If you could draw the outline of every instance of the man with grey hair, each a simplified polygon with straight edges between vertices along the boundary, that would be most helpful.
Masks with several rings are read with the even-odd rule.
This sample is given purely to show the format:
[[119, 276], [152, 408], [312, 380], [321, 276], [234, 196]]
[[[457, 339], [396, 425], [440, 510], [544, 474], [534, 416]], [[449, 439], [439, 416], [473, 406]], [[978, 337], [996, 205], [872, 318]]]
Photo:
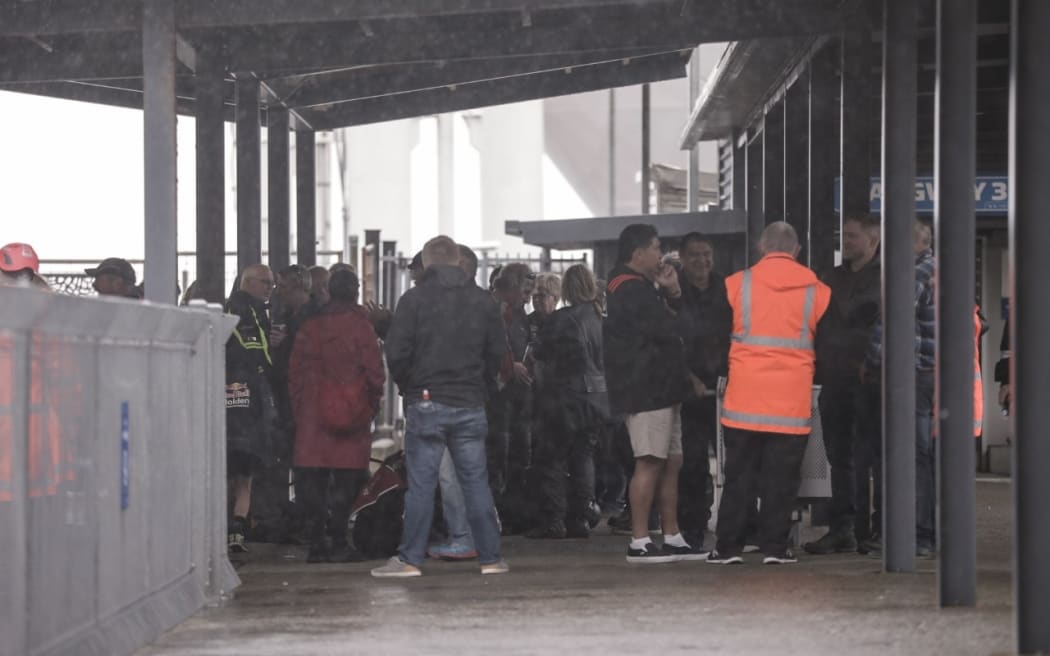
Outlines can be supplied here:
[[500, 312], [489, 294], [472, 283], [460, 265], [459, 247], [449, 237], [439, 236], [426, 243], [421, 257], [425, 272], [419, 284], [406, 292], [398, 303], [385, 346], [389, 370], [403, 398], [406, 418], [405, 448], [408, 490], [406, 494], [403, 533], [398, 553], [385, 565], [372, 570], [373, 577], [420, 577], [433, 517], [434, 497], [442, 457], [447, 447], [463, 490], [469, 523], [483, 574], [502, 574], [510, 570], [500, 555], [500, 533], [493, 499], [489, 488], [484, 439], [488, 431], [484, 400], [493, 387], [507, 348]]
[[814, 343], [818, 324], [829, 304], [831, 292], [812, 271], [795, 261], [800, 249], [795, 229], [783, 221], [768, 225], [759, 241], [763, 258], [752, 267], [726, 279], [727, 294], [733, 313], [732, 343], [730, 348], [728, 384], [724, 394], [721, 419], [725, 442], [725, 485], [718, 515], [716, 550], [707, 557], [710, 563], [727, 564], [742, 563], [742, 538], [752, 493], [756, 484], [761, 502], [759, 518], [759, 541], [765, 564], [796, 563], [787, 541], [800, 481], [800, 469], [811, 427], [811, 394], [815, 365]]

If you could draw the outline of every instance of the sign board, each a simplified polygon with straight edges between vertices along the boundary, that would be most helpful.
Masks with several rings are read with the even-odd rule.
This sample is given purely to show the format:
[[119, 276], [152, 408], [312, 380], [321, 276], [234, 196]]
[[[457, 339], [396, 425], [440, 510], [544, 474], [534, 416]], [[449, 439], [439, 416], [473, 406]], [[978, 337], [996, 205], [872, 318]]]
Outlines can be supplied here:
[[[1007, 176], [978, 176], [974, 185], [975, 210], [977, 214], [1006, 214], [1008, 210], [1009, 194], [1009, 180]], [[934, 210], [935, 195], [935, 184], [932, 176], [916, 177], [915, 190], [915, 211], [920, 214], [932, 214]], [[882, 186], [880, 177], [872, 177], [869, 195], [870, 201], [870, 212], [881, 214]], [[835, 209], [840, 212], [841, 204], [841, 178], [835, 178]]]

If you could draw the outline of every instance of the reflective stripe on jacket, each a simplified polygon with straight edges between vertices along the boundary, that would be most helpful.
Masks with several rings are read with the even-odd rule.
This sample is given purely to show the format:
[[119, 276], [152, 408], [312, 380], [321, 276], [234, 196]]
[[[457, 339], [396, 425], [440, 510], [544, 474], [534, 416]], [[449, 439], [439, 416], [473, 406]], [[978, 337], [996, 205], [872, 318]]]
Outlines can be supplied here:
[[815, 363], [814, 342], [817, 324], [827, 309], [830, 301], [831, 289], [819, 281], [814, 273], [783, 252], [766, 256], [752, 268], [729, 277], [726, 282], [729, 301], [733, 311], [733, 332], [730, 350], [728, 384], [722, 406], [721, 424], [729, 427], [763, 432], [805, 435], [811, 431], [811, 403]]

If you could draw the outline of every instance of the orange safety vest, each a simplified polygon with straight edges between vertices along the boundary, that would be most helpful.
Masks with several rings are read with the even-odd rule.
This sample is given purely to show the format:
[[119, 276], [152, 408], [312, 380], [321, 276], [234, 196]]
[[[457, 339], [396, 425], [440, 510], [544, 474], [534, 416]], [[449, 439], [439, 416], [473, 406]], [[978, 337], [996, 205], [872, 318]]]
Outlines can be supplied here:
[[[61, 426], [51, 398], [46, 399], [43, 390], [43, 376], [46, 363], [56, 360], [58, 344], [51, 344], [45, 357], [43, 353], [45, 341], [34, 335], [30, 361], [30, 382], [28, 453], [28, 475], [29, 497], [53, 496], [57, 494], [62, 480], [73, 480], [74, 474], [70, 450], [63, 448]], [[12, 340], [0, 337], [0, 502], [11, 501], [15, 495], [12, 485], [13, 463], [12, 459], [13, 441], [13, 375]], [[59, 380], [52, 374], [52, 380]]]
[[812, 388], [815, 364], [814, 340], [817, 324], [829, 306], [831, 289], [819, 281], [813, 272], [785, 253], [774, 253], [766, 256], [750, 269], [735, 274], [726, 279], [727, 292], [733, 312], [733, 332], [730, 350], [728, 383], [722, 405], [721, 423], [726, 427], [763, 432], [803, 435], [811, 433]]

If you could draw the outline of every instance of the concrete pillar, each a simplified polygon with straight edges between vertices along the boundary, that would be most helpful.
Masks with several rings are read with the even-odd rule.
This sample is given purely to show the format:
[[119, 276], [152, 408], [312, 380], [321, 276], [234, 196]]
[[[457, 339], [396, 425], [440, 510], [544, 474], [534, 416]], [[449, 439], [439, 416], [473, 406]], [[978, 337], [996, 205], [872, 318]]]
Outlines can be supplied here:
[[195, 72], [196, 98], [196, 275], [199, 297], [211, 303], [223, 303], [226, 294], [225, 271], [225, 195], [224, 70], [218, 43], [208, 42], [197, 49], [197, 67]]
[[[914, 194], [917, 117], [917, 7], [913, 0], [885, 0], [883, 52], [883, 117], [882, 154], [883, 212], [882, 237], [883, 313], [883, 443], [884, 498], [883, 509], [884, 569], [891, 572], [912, 572], [915, 567], [916, 531], [916, 404], [915, 321]], [[843, 207], [848, 208], [844, 194]], [[843, 78], [850, 77], [844, 69]]]
[[144, 136], [145, 298], [151, 302], [173, 304], [177, 302], [177, 171], [175, 74], [176, 66], [176, 45], [174, 0], [143, 0], [143, 98]]
[[438, 184], [438, 233], [455, 239], [455, 163], [454, 116], [450, 114], [442, 114], [437, 117], [437, 162]]
[[236, 84], [236, 157], [237, 205], [237, 256], [238, 274], [250, 265], [261, 263], [261, 134], [259, 116], [259, 82], [252, 74], [239, 74]]
[[267, 179], [268, 197], [268, 263], [275, 274], [290, 265], [290, 175], [289, 152], [289, 115], [286, 110], [273, 108], [268, 111], [268, 175]]

